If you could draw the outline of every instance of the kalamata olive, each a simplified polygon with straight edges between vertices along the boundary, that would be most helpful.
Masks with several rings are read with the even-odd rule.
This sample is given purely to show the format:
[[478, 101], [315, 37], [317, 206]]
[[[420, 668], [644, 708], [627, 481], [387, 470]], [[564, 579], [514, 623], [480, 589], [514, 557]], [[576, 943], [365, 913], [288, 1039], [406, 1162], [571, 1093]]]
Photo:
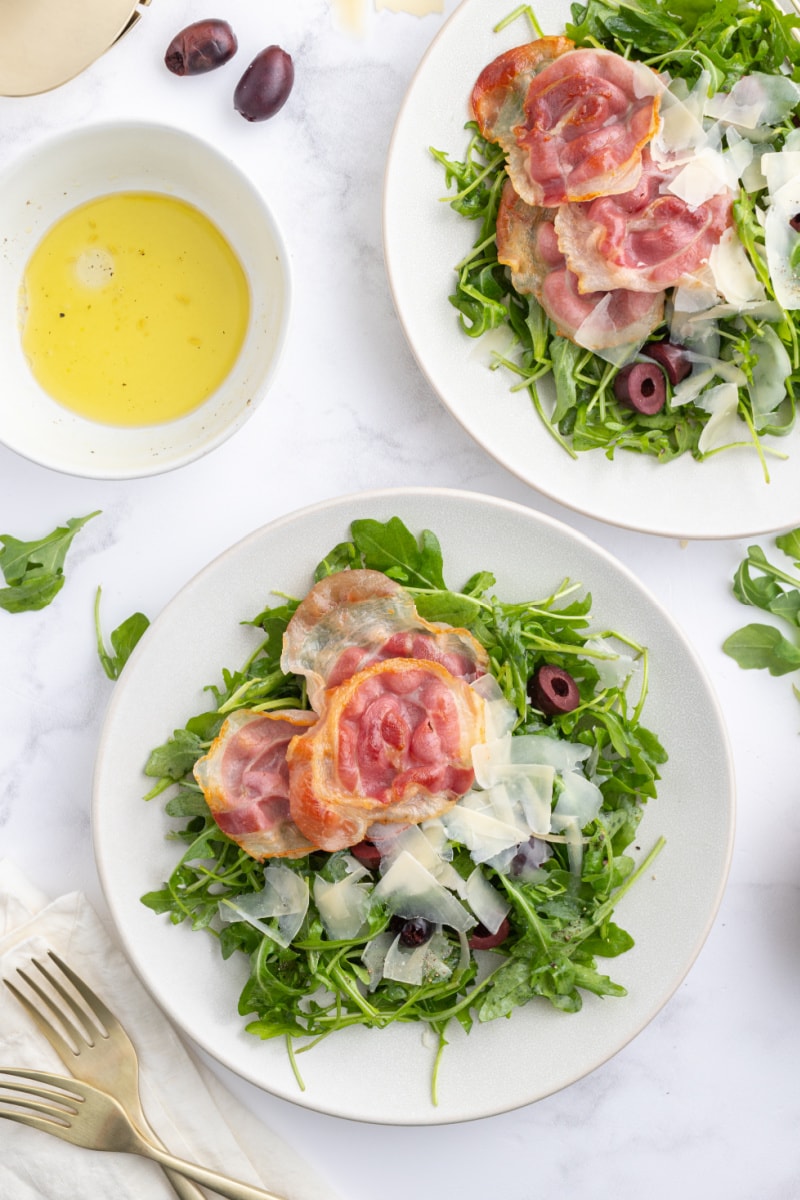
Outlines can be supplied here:
[[647, 343], [642, 349], [643, 354], [659, 363], [664, 370], [670, 383], [674, 386], [691, 373], [692, 365], [683, 347], [667, 341]]
[[265, 120], [272, 117], [283, 107], [291, 92], [294, 80], [294, 68], [291, 56], [275, 44], [261, 51], [247, 67], [234, 92], [234, 108], [247, 120], [253, 122]]
[[433, 923], [421, 917], [407, 919], [395, 916], [390, 923], [391, 930], [399, 931], [399, 939], [402, 944], [408, 947], [415, 947], [423, 944], [429, 940], [435, 928]]
[[614, 392], [617, 399], [623, 404], [644, 415], [654, 415], [662, 409], [666, 400], [666, 384], [664, 375], [660, 367], [654, 363], [635, 363], [621, 369], [614, 380]]
[[472, 932], [468, 940], [469, 947], [473, 950], [488, 950], [499, 946], [507, 937], [510, 931], [510, 925], [508, 918], [504, 918], [496, 932], [492, 934], [486, 927], [479, 923]]
[[528, 683], [528, 695], [533, 705], [542, 712], [549, 715], [568, 713], [577, 708], [580, 702], [579, 690], [573, 678], [567, 671], [550, 664], [540, 666]]
[[203, 74], [222, 66], [232, 58], [238, 47], [237, 39], [230, 25], [224, 20], [208, 19], [191, 24], [175, 36], [165, 53], [165, 64], [170, 71], [178, 76]]
[[377, 846], [371, 842], [364, 840], [350, 847], [350, 853], [364, 866], [371, 870], [375, 870], [379, 867], [381, 859], [381, 854]]
[[790, 217], [789, 223], [793, 231], [800, 233], [800, 213], [796, 213], [791, 219]]

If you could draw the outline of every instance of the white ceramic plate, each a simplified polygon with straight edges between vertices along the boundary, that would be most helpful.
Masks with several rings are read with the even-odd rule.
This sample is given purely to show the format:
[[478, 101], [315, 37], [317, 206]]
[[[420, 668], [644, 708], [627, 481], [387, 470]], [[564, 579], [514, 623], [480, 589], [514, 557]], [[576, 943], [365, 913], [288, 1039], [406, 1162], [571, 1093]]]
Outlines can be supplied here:
[[[726, 452], [700, 464], [687, 455], [666, 465], [633, 453], [621, 453], [611, 462], [601, 452], [583, 452], [575, 462], [555, 442], [538, 419], [526, 392], [511, 393], [514, 376], [504, 370], [489, 371], [492, 334], [473, 340], [461, 331], [448, 297], [456, 282], [454, 267], [472, 247], [476, 228], [440, 200], [447, 192], [443, 170], [428, 151], [431, 146], [457, 159], [463, 157], [469, 137], [464, 130], [472, 87], [482, 68], [505, 49], [534, 39], [527, 20], [520, 18], [498, 35], [491, 30], [514, 9], [508, 0], [464, 0], [429, 48], [405, 97], [391, 142], [384, 184], [384, 245], [386, 265], [397, 312], [417, 361], [444, 405], [482, 447], [520, 479], [561, 504], [608, 523], [651, 533], [689, 538], [743, 537], [800, 524], [800, 489], [796, 484], [800, 447], [797, 433], [771, 442], [775, 450], [792, 454], [788, 462], [769, 458], [771, 482], [766, 484], [756, 453], [749, 449]], [[567, 0], [552, 0], [535, 8], [546, 35], [562, 32], [570, 11]]]
[[[493, 1115], [535, 1101], [579, 1079], [614, 1055], [651, 1020], [679, 985], [706, 937], [721, 899], [731, 853], [734, 813], [732, 768], [723, 721], [702, 668], [670, 618], [626, 569], [582, 535], [521, 505], [474, 494], [437, 489], [385, 490], [345, 497], [285, 517], [255, 532], [213, 562], [181, 591], [152, 626], [127, 664], [108, 711], [96, 766], [93, 806], [94, 848], [105, 894], [127, 955], [159, 1004], [183, 1031], [227, 1067], [258, 1086], [308, 1108], [359, 1120], [401, 1124], [436, 1124]], [[208, 705], [201, 688], [219, 679], [222, 666], [238, 667], [257, 642], [257, 631], [239, 623], [263, 610], [274, 587], [300, 596], [309, 588], [315, 565], [333, 545], [349, 536], [350, 520], [363, 516], [384, 520], [398, 514], [415, 533], [430, 528], [441, 538], [447, 580], [459, 587], [478, 568], [496, 573], [498, 594], [510, 600], [543, 598], [567, 575], [591, 590], [598, 624], [622, 631], [651, 648], [651, 690], [644, 715], [670, 752], [659, 794], [642, 821], [638, 843], [643, 857], [662, 833], [667, 841], [652, 870], [620, 903], [617, 917], [636, 939], [636, 947], [609, 965], [613, 976], [629, 990], [618, 1001], [588, 996], [580, 1013], [568, 1017], [537, 1001], [508, 1019], [476, 1027], [468, 1037], [455, 1028], [441, 1066], [438, 1108], [431, 1105], [430, 1080], [435, 1048], [417, 1025], [378, 1031], [344, 1030], [299, 1057], [306, 1090], [297, 1088], [282, 1041], [262, 1042], [247, 1034], [237, 1011], [237, 995], [247, 976], [247, 962], [221, 959], [215, 939], [159, 917], [139, 902], [169, 876], [180, 851], [164, 838], [170, 823], [157, 799], [145, 805], [142, 796], [152, 783], [141, 772], [150, 750]]]
[[[524, 506], [471, 493], [419, 488], [363, 493], [303, 510], [259, 529], [214, 561], [180, 592], [140, 642], [113, 693], [98, 753], [92, 814], [97, 864], [112, 916], [133, 965], [168, 1016], [211, 1055], [254, 1084], [305, 1107], [360, 1120], [402, 1124], [462, 1121], [516, 1108], [569, 1085], [614, 1055], [652, 1019], [680, 983], [703, 943], [722, 896], [733, 840], [734, 788], [726, 731], [703, 669], [670, 619], [623, 565], [578, 533]], [[567, 575], [591, 590], [598, 625], [623, 631], [651, 649], [651, 686], [644, 723], [660, 734], [670, 753], [658, 798], [645, 814], [638, 843], [642, 857], [662, 833], [668, 840], [651, 873], [619, 903], [619, 921], [636, 939], [636, 947], [609, 966], [614, 978], [629, 990], [625, 999], [603, 1001], [588, 995], [581, 1013], [568, 1016], [537, 1002], [506, 1020], [475, 1028], [469, 1037], [454, 1029], [440, 1072], [438, 1109], [429, 1094], [434, 1047], [418, 1026], [338, 1033], [299, 1058], [307, 1091], [299, 1092], [282, 1042], [261, 1042], [245, 1033], [235, 1002], [248, 971], [246, 961], [222, 961], [214, 938], [168, 922], [140, 904], [139, 897], [167, 880], [180, 848], [163, 837], [171, 825], [158, 799], [145, 805], [142, 794], [153, 784], [142, 772], [150, 750], [208, 705], [204, 685], [217, 682], [222, 666], [238, 667], [257, 641], [258, 632], [240, 623], [273, 602], [271, 588], [300, 595], [311, 585], [314, 566], [335, 543], [347, 538], [352, 518], [399, 515], [411, 530], [434, 529], [443, 545], [446, 577], [457, 588], [478, 568], [496, 572], [499, 595], [511, 600], [543, 598]]]

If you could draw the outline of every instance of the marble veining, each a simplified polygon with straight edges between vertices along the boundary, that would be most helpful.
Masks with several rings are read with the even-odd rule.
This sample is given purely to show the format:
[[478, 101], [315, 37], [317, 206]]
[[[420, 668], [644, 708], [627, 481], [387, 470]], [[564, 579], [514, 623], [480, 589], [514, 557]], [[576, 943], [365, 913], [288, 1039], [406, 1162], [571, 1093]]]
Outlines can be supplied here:
[[[366, 4], [358, 31], [337, 24], [327, 0], [259, 4], [228, 0], [224, 13], [239, 33], [240, 53], [226, 68], [200, 79], [175, 79], [163, 69], [163, 51], [179, 27], [209, 14], [196, 0], [153, 0], [136, 29], [82, 76], [48, 95], [0, 102], [0, 168], [53, 132], [100, 120], [135, 117], [172, 122], [210, 139], [246, 170], [267, 196], [289, 246], [294, 288], [292, 327], [273, 393], [239, 434], [203, 460], [166, 475], [123, 483], [77, 479], [45, 470], [0, 446], [0, 528], [21, 538], [40, 536], [71, 516], [103, 510], [82, 532], [67, 562], [67, 583], [49, 610], [0, 618], [0, 848], [46, 893], [82, 888], [102, 914], [105, 910], [92, 854], [89, 810], [94, 758], [105, 709], [113, 691], [96, 658], [92, 613], [99, 584], [106, 632], [137, 608], [154, 618], [184, 583], [219, 553], [260, 525], [290, 510], [348, 492], [372, 487], [429, 484], [469, 488], [526, 503], [581, 530], [628, 565], [675, 617], [711, 678], [728, 723], [738, 779], [738, 833], [730, 884], [700, 957], [665, 1008], [621, 1053], [585, 1079], [527, 1109], [464, 1126], [403, 1128], [352, 1125], [275, 1099], [209, 1063], [229, 1088], [309, 1158], [351, 1200], [457, 1197], [461, 1200], [534, 1200], [541, 1196], [663, 1200], [796, 1200], [800, 1193], [797, 991], [800, 987], [800, 826], [797, 757], [800, 712], [787, 680], [742, 673], [719, 649], [724, 637], [748, 619], [728, 588], [746, 543], [733, 541], [686, 545], [608, 527], [544, 499], [496, 465], [446, 413], [418, 368], [394, 313], [381, 256], [381, 186], [386, 154], [402, 96], [424, 51], [457, 3], [421, 18]], [[274, 121], [250, 127], [232, 110], [232, 88], [251, 56], [274, 41], [294, 54], [297, 84], [288, 104]], [[0, 1125], [0, 1151], [11, 1130]]]

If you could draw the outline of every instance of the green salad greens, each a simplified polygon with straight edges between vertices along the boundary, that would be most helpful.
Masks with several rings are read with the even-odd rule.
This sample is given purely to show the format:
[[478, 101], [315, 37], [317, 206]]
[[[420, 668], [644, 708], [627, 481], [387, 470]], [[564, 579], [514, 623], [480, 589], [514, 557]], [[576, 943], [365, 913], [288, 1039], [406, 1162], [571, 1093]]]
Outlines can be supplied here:
[[82, 518], [72, 518], [42, 538], [30, 541], [22, 541], [9, 534], [0, 534], [0, 567], [7, 585], [0, 589], [0, 608], [12, 613], [41, 610], [51, 603], [65, 583], [64, 565], [75, 535], [99, 512], [93, 512]]
[[[551, 595], [523, 603], [496, 598], [491, 571], [479, 569], [459, 589], [447, 585], [439, 540], [428, 530], [416, 537], [396, 516], [388, 521], [353, 520], [350, 539], [333, 547], [317, 567], [309, 584], [341, 570], [365, 568], [383, 572], [407, 589], [423, 619], [466, 627], [488, 652], [489, 668], [512, 712], [513, 737], [533, 734], [567, 758], [569, 768], [556, 778], [552, 805], [570, 781], [599, 790], [598, 812], [574, 837], [553, 833], [524, 840], [535, 866], [508, 855], [482, 862], [480, 873], [507, 910], [507, 937], [495, 949], [474, 951], [463, 934], [444, 924], [436, 931], [436, 955], [417, 984], [375, 974], [368, 948], [399, 925], [390, 904], [369, 897], [381, 876], [379, 866], [361, 871], [357, 885], [367, 897], [362, 924], [353, 937], [330, 937], [316, 902], [316, 887], [341, 881], [360, 864], [347, 852], [316, 852], [276, 861], [308, 885], [309, 906], [291, 942], [280, 936], [280, 918], [253, 919], [248, 897], [263, 891], [271, 860], [255, 861], [217, 827], [191, 771], [231, 713], [242, 707], [262, 712], [307, 706], [304, 680], [281, 671], [282, 638], [300, 598], [288, 598], [251, 618], [258, 642], [245, 664], [222, 670], [221, 680], [209, 686], [210, 704], [152, 752], [144, 770], [157, 781], [146, 798], [166, 797], [166, 813], [178, 822], [170, 836], [177, 842], [175, 870], [162, 886], [143, 895], [143, 903], [176, 924], [185, 923], [218, 939], [222, 960], [244, 954], [250, 961], [249, 977], [237, 1005], [249, 1032], [262, 1039], [285, 1037], [301, 1088], [295, 1053], [337, 1030], [353, 1026], [384, 1028], [396, 1022], [423, 1022], [439, 1036], [440, 1053], [452, 1020], [465, 1028], [501, 1017], [537, 998], [571, 1014], [580, 1010], [584, 993], [615, 997], [626, 994], [597, 964], [629, 950], [633, 939], [612, 920], [618, 899], [648, 870], [662, 843], [659, 839], [636, 866], [632, 852], [645, 803], [653, 797], [666, 754], [657, 737], [640, 722], [648, 688], [648, 651], [616, 631], [592, 632], [591, 597], [567, 579]], [[543, 662], [568, 671], [578, 686], [580, 700], [571, 712], [547, 716], [529, 697], [529, 681]], [[477, 869], [467, 846], [449, 841], [446, 855], [461, 884]]]
[[[684, 326], [680, 339], [672, 328], [669, 290], [664, 321], [650, 333], [650, 341], [669, 340], [695, 352], [693, 375], [708, 373], [701, 387], [676, 391], [668, 379], [666, 405], [652, 416], [637, 412], [615, 395], [615, 378], [631, 362], [651, 362], [635, 349], [625, 362], [612, 361], [560, 335], [534, 295], [515, 291], [505, 266], [498, 262], [495, 234], [498, 208], [507, 173], [503, 149], [482, 137], [476, 122], [468, 123], [469, 140], [463, 153], [430, 148], [444, 170], [448, 201], [454, 211], [478, 226], [472, 248], [456, 266], [457, 284], [449, 298], [464, 333], [475, 339], [499, 328], [509, 333], [509, 347], [486, 353], [491, 366], [514, 374], [513, 390], [525, 390], [547, 430], [571, 457], [596, 448], [612, 459], [618, 449], [648, 455], [664, 463], [688, 452], [699, 461], [733, 446], [753, 446], [768, 480], [768, 455], [784, 456], [762, 438], [786, 436], [794, 427], [800, 370], [800, 327], [796, 310], [777, 303], [766, 255], [764, 219], [772, 199], [757, 166], [764, 151], [797, 150], [798, 102], [790, 99], [778, 118], [754, 129], [712, 130], [718, 145], [730, 152], [742, 136], [754, 146], [748, 172], [738, 180], [732, 208], [734, 229], [764, 294], [762, 302], [719, 313], [694, 342]], [[591, 0], [573, 4], [564, 32], [577, 48], [602, 48], [644, 63], [662, 76], [673, 95], [683, 97], [700, 87], [709, 97], [727, 93], [744, 77], [769, 75], [800, 84], [800, 17], [786, 14], [771, 0]], [[503, 28], [520, 16], [528, 18], [523, 43], [544, 35], [532, 8], [525, 4], [495, 28]], [[719, 416], [721, 382], [737, 385], [724, 427]], [[795, 236], [790, 269], [800, 263], [800, 237]], [[786, 383], [776, 393], [768, 384], [776, 378]], [[494, 57], [489, 33], [486, 62]], [[704, 125], [710, 131], [715, 119], [706, 116]]]
[[[778, 535], [774, 540], [776, 549], [783, 553], [786, 563], [774, 563], [759, 545], [748, 546], [746, 557], [739, 566], [733, 579], [733, 594], [741, 603], [759, 608], [780, 621], [791, 635], [786, 637], [778, 625], [754, 622], [732, 633], [723, 644], [723, 650], [744, 669], [764, 669], [775, 677], [800, 671], [800, 645], [797, 640], [800, 627], [800, 549], [800, 528]], [[794, 694], [800, 699], [800, 689], [793, 683]]]

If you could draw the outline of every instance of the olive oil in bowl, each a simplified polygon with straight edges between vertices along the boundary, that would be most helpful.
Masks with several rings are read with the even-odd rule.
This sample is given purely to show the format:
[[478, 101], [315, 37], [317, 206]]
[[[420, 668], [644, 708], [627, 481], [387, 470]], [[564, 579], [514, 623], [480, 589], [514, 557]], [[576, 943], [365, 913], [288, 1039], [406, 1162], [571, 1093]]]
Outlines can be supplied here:
[[20, 301], [23, 349], [37, 383], [58, 403], [87, 419], [113, 426], [145, 426], [172, 421], [198, 408], [228, 376], [244, 343], [250, 315], [250, 289], [242, 264], [218, 228], [196, 207], [171, 195], [151, 192], [119, 192], [98, 197], [61, 217], [45, 234], [32, 253], [24, 273]]

